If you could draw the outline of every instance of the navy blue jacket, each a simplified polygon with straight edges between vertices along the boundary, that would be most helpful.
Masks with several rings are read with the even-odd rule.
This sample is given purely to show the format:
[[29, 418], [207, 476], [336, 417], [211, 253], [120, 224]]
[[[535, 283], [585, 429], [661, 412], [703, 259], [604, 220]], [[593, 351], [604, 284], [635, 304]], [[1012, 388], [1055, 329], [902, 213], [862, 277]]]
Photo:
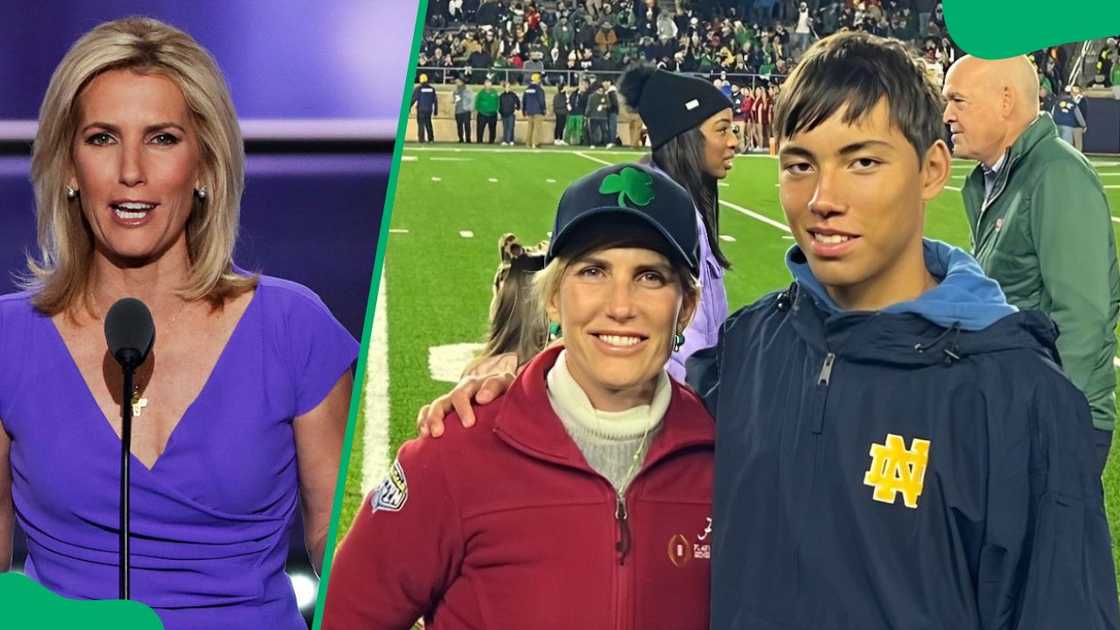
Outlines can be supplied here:
[[438, 115], [438, 101], [436, 89], [429, 84], [425, 83], [417, 86], [414, 90], [410, 105], [417, 104], [417, 110], [418, 114], [427, 114]]
[[1079, 116], [1083, 119], [1079, 106], [1074, 100], [1072, 96], [1067, 94], [1062, 96], [1055, 104], [1051, 112], [1056, 125], [1076, 128], [1083, 126], [1079, 120]]
[[1102, 629], [1118, 627], [1117, 594], [1100, 478], [1095, 473], [1088, 402], [1056, 366], [1055, 325], [1039, 312], [1013, 312], [978, 330], [942, 326], [916, 312], [842, 312], [823, 302], [804, 281], [734, 313], [724, 324], [719, 343], [689, 360], [689, 383], [701, 394], [717, 422], [716, 477], [713, 504], [712, 628], [764, 630]]
[[525, 115], [542, 115], [546, 113], [546, 100], [543, 88], [537, 83], [531, 83], [524, 89], [523, 100], [523, 108]]

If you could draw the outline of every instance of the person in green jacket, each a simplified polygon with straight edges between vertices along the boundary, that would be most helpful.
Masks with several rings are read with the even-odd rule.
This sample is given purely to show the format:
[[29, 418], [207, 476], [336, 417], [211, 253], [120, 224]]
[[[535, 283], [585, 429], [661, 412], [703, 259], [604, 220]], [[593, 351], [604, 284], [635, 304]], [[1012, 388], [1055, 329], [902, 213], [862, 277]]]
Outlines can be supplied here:
[[1110, 83], [1114, 97], [1118, 100], [1120, 100], [1120, 61], [1113, 63], [1111, 70]]
[[1070, 145], [1060, 140], [1052, 116], [1038, 111], [1039, 81], [1027, 57], [991, 61], [964, 55], [949, 69], [942, 92], [947, 101], [944, 120], [950, 127], [956, 157], [979, 160], [980, 164], [970, 173], [961, 192], [971, 228], [973, 252], [986, 274], [999, 282], [1009, 302], [1023, 309], [1039, 309], [1051, 317], [1059, 329], [1057, 345], [1065, 374], [1089, 398], [1097, 439], [1098, 465], [1103, 472], [1115, 420], [1115, 332], [1120, 312], [1120, 280], [1109, 204], [1099, 177], [1090, 162]]
[[476, 138], [479, 143], [483, 143], [483, 129], [488, 129], [488, 144], [494, 144], [495, 140], [499, 95], [493, 87], [491, 79], [487, 78], [484, 82], [484, 86], [475, 97], [475, 108], [477, 113], [476, 122]]

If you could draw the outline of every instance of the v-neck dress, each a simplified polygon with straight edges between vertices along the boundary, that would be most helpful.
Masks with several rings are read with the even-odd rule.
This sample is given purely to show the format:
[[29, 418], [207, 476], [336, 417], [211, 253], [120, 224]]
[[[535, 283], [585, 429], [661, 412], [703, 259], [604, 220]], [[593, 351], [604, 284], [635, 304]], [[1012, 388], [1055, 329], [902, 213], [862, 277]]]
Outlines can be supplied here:
[[[133, 456], [131, 468], [131, 586], [133, 599], [152, 605], [168, 630], [195, 628], [305, 629], [284, 566], [288, 551], [288, 532], [298, 509], [298, 473], [292, 420], [316, 407], [355, 360], [358, 344], [312, 291], [295, 283], [264, 276], [205, 384], [172, 433], [165, 450], [150, 470]], [[60, 595], [73, 598], [112, 599], [118, 596], [118, 520], [120, 440], [101, 411], [52, 320], [32, 308], [29, 293], [0, 296], [0, 418], [11, 440], [10, 458], [15, 516], [28, 538], [27, 574]]]

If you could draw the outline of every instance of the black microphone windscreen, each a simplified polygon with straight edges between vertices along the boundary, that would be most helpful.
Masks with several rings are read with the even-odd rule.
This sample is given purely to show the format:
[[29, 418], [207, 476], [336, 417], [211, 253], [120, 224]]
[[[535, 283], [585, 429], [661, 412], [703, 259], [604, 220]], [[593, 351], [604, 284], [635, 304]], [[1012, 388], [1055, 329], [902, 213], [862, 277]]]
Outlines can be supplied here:
[[105, 334], [109, 350], [116, 360], [123, 363], [127, 360], [135, 367], [143, 363], [151, 349], [155, 336], [155, 327], [150, 311], [143, 302], [134, 298], [123, 298], [115, 303], [109, 310], [105, 318]]

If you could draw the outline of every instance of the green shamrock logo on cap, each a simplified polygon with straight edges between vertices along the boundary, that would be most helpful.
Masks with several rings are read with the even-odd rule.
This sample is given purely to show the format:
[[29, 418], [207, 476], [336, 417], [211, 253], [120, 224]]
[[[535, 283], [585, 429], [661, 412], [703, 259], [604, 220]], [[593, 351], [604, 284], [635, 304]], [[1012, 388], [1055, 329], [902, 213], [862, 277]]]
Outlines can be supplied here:
[[609, 194], [618, 193], [618, 204], [621, 208], [626, 206], [625, 199], [629, 198], [633, 204], [644, 207], [654, 199], [653, 184], [653, 179], [648, 173], [630, 166], [624, 168], [618, 173], [610, 174], [602, 180], [599, 190], [601, 194]]

